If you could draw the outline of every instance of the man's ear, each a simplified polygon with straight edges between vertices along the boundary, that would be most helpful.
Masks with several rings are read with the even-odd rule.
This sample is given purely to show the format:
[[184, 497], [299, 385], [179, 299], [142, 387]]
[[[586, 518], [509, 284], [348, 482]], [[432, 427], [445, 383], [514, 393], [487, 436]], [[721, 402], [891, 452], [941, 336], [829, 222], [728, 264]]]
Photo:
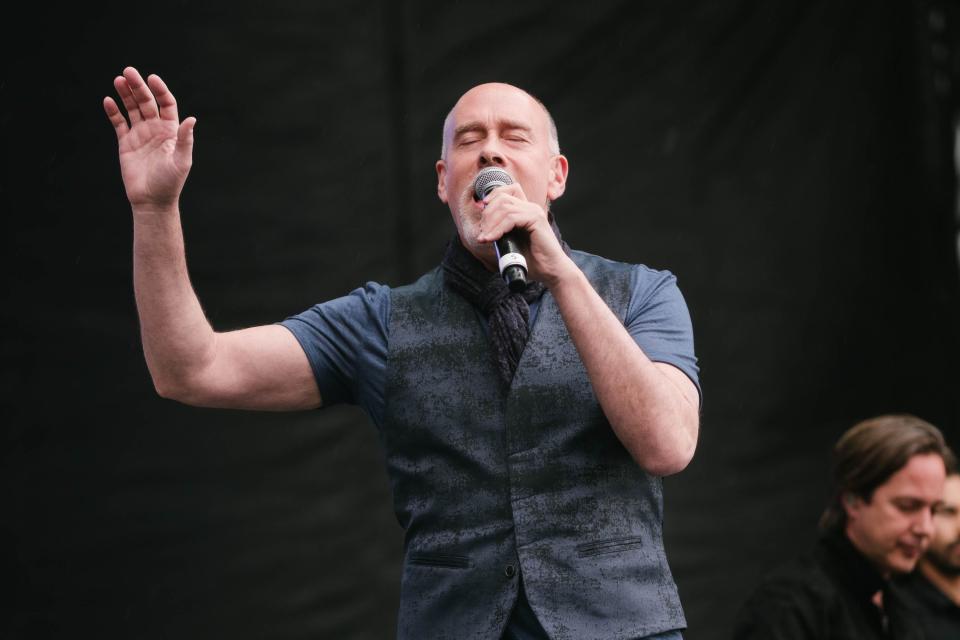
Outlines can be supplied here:
[[554, 201], [563, 195], [565, 188], [569, 166], [567, 158], [561, 154], [552, 156], [547, 194], [550, 201]]
[[446, 173], [445, 161], [441, 159], [436, 162], [436, 169], [438, 182], [437, 187], [437, 193], [440, 200], [444, 203], [448, 202], [445, 183]]
[[860, 511], [860, 510], [864, 503], [863, 499], [851, 492], [844, 492], [841, 496], [841, 503], [849, 521], [856, 518]]

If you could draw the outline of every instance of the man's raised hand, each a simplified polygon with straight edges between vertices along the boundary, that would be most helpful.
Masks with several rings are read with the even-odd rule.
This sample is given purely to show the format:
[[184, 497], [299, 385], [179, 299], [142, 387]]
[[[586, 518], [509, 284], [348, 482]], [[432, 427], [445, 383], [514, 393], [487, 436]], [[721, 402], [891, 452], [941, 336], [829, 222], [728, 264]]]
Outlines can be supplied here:
[[189, 117], [180, 122], [174, 96], [158, 76], [150, 75], [145, 81], [134, 67], [126, 67], [122, 74], [114, 79], [114, 86], [126, 112], [126, 117], [113, 99], [107, 96], [103, 102], [104, 109], [117, 134], [122, 177], [128, 198], [134, 210], [146, 213], [170, 209], [176, 205], [192, 163], [193, 133], [196, 118]]

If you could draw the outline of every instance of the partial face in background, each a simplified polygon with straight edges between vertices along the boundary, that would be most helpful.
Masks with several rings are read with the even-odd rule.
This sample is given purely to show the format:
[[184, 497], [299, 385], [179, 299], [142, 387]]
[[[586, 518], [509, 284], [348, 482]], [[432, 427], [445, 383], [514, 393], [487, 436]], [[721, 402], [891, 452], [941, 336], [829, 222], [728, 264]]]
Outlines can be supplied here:
[[934, 510], [933, 524], [934, 532], [924, 560], [935, 567], [939, 572], [949, 576], [955, 576], [960, 575], [960, 475], [950, 475], [946, 480], [944, 487], [943, 502]]
[[869, 500], [850, 494], [844, 496], [844, 505], [847, 515], [846, 534], [856, 548], [884, 574], [911, 572], [933, 536], [933, 511], [941, 502], [945, 477], [945, 468], [942, 458], [936, 454], [919, 454], [910, 458], [905, 466], [895, 473], [883, 484], [876, 488]]
[[549, 119], [545, 109], [527, 93], [511, 85], [492, 83], [474, 87], [460, 98], [444, 126], [444, 157], [436, 163], [439, 199], [448, 205], [464, 246], [482, 261], [495, 263], [492, 246], [476, 243], [482, 211], [481, 203], [473, 201], [472, 185], [478, 172], [486, 166], [498, 166], [507, 171], [522, 188], [527, 200], [548, 209], [549, 203], [563, 194], [567, 172], [567, 162], [552, 142]]

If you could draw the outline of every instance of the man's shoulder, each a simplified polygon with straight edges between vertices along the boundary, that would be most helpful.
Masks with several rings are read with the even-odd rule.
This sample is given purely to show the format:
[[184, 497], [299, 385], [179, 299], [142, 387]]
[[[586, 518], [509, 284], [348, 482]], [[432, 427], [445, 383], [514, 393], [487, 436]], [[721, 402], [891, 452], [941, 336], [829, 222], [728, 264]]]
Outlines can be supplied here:
[[911, 609], [917, 609], [927, 611], [934, 611], [949, 612], [956, 617], [960, 614], [960, 608], [942, 591], [927, 578], [919, 568], [911, 573], [897, 578], [892, 584], [895, 592]]
[[777, 566], [764, 575], [752, 597], [772, 602], [781, 601], [794, 601], [798, 596], [810, 601], [827, 601], [836, 596], [837, 585], [813, 552], [807, 552]]
[[403, 285], [391, 288], [389, 292], [390, 301], [391, 319], [399, 314], [409, 320], [419, 321], [436, 316], [443, 307], [452, 299], [458, 296], [449, 296], [441, 266], [438, 266], [423, 274], [413, 281]]
[[901, 625], [917, 626], [917, 621], [923, 633], [923, 637], [932, 640], [943, 638], [960, 638], [960, 607], [926, 577], [921, 570], [917, 569], [912, 573], [895, 579], [892, 584], [893, 595], [901, 609], [899, 615]]
[[617, 275], [627, 278], [632, 282], [632, 288], [637, 290], [646, 291], [656, 290], [663, 285], [673, 283], [677, 278], [669, 269], [657, 269], [638, 262], [626, 262], [575, 249], [570, 252], [570, 256], [577, 265], [591, 280], [592, 276]]
[[614, 273], [621, 274], [631, 279], [634, 289], [641, 290], [654, 290], [664, 285], [674, 283], [676, 278], [673, 272], [667, 269], [657, 269], [644, 264], [617, 260], [579, 250], [571, 250], [571, 257], [581, 270], [589, 276], [593, 273]]
[[394, 297], [426, 292], [435, 292], [443, 282], [443, 275], [442, 267], [438, 265], [421, 275], [411, 282], [390, 288], [389, 295]]
[[734, 638], [741, 640], [780, 638], [819, 638], [830, 625], [827, 621], [833, 619], [838, 608], [842, 607], [842, 598], [834, 581], [811, 551], [777, 566], [764, 575], [758, 585], [742, 605], [735, 620]]
[[578, 265], [587, 264], [594, 264], [613, 269], [617, 269], [634, 270], [638, 269], [652, 274], [661, 273], [670, 273], [667, 271], [663, 271], [651, 268], [643, 264], [613, 259], [607, 257], [581, 250], [573, 249], [569, 252], [571, 257]]

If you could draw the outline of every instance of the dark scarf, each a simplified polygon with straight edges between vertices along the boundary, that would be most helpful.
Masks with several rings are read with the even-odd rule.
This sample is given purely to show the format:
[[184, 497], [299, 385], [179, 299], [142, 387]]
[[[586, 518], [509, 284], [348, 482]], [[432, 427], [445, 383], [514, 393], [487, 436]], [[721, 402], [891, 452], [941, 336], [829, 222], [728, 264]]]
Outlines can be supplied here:
[[[445, 284], [458, 293], [479, 310], [488, 320], [488, 332], [495, 364], [505, 386], [510, 384], [529, 336], [529, 303], [539, 299], [546, 288], [541, 282], [529, 281], [526, 289], [518, 293], [512, 293], [500, 275], [490, 271], [463, 246], [458, 235], [454, 235], [446, 249], [442, 264]], [[563, 241], [553, 216], [548, 213], [551, 226], [565, 253], [570, 254], [570, 247]]]

